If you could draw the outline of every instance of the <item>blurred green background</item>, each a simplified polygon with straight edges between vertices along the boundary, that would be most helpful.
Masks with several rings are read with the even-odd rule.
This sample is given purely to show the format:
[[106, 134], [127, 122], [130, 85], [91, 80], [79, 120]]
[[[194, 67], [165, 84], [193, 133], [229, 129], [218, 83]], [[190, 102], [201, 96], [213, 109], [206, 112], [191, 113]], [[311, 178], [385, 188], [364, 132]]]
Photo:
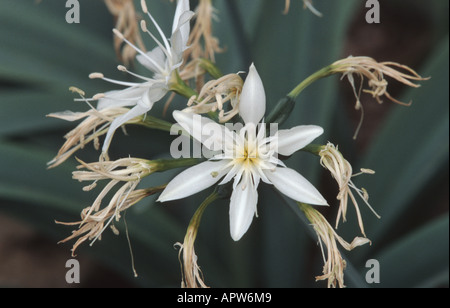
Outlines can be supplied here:
[[[448, 0], [380, 1], [381, 24], [365, 23], [365, 1], [347, 0], [314, 0], [314, 6], [323, 13], [322, 19], [303, 9], [301, 0], [293, 0], [289, 14], [283, 16], [284, 0], [213, 0], [218, 16], [214, 30], [226, 52], [217, 55], [217, 64], [225, 74], [245, 70], [254, 61], [264, 82], [269, 109], [302, 80], [320, 68], [346, 56], [370, 56], [379, 61], [394, 61], [408, 65], [430, 80], [417, 89], [407, 89], [394, 83], [389, 88], [392, 95], [404, 101], [414, 100], [412, 107], [402, 107], [387, 101], [381, 105], [369, 97], [361, 98], [367, 115], [358, 139], [351, 140], [359, 118], [350, 86], [336, 76], [319, 81], [301, 93], [285, 128], [301, 124], [315, 124], [325, 127], [325, 134], [316, 142], [336, 144], [356, 170], [362, 167], [376, 170], [376, 175], [358, 177], [355, 182], [369, 191], [371, 204], [382, 217], [380, 221], [360, 202], [367, 235], [373, 245], [360, 247], [351, 252], [344, 252], [348, 265], [345, 280], [348, 287], [449, 287], [449, 218], [448, 214], [449, 156], [449, 75]], [[73, 101], [74, 95], [67, 90], [75, 85], [90, 95], [112, 89], [112, 84], [87, 78], [90, 72], [101, 72], [110, 77], [122, 80], [126, 77], [115, 69], [118, 64], [112, 44], [113, 19], [101, 0], [80, 0], [81, 21], [78, 25], [65, 22], [66, 9], [64, 0], [1, 0], [0, 5], [0, 287], [65, 287], [65, 261], [70, 258], [71, 243], [55, 244], [70, 234], [72, 228], [54, 224], [54, 220], [77, 221], [81, 210], [91, 204], [100, 189], [83, 193], [81, 184], [70, 178], [77, 162], [71, 159], [58, 168], [46, 170], [46, 162], [52, 159], [63, 142], [63, 137], [75, 124], [44, 117], [48, 113], [66, 110], [86, 110], [86, 105]], [[315, 282], [314, 277], [320, 275], [323, 263], [316, 236], [304, 221], [302, 215], [267, 185], [261, 185], [259, 192], [258, 217], [242, 240], [233, 243], [229, 235], [227, 200], [216, 202], [204, 213], [196, 244], [196, 250], [207, 285], [214, 287], [325, 287], [327, 282]], [[191, 216], [210, 190], [180, 201], [163, 204], [155, 203], [155, 198], [145, 199], [127, 212], [127, 219], [138, 278], [133, 278], [129, 249], [124, 231], [118, 236], [109, 231], [91, 247], [85, 243], [78, 251], [82, 276], [81, 286], [179, 287], [181, 277], [177, 251], [172, 244], [182, 241]], [[153, 159], [167, 156], [171, 139], [165, 133], [129, 126], [127, 137], [120, 133], [114, 138], [110, 154], [112, 158], [131, 156]], [[297, 153], [286, 162], [318, 186], [331, 204], [330, 209], [320, 209], [334, 225], [337, 205], [335, 183], [319, 164], [317, 158], [307, 153]], [[165, 0], [146, 1], [150, 10], [169, 35], [175, 5]], [[381, 269], [381, 284], [368, 285], [364, 278], [367, 271], [365, 264], [368, 259], [378, 259]], [[349, 208], [348, 223], [341, 224], [337, 232], [349, 241], [359, 234], [353, 209]], [[180, 170], [176, 170], [145, 179], [141, 187], [164, 184]], [[76, 155], [86, 161], [96, 161], [99, 153], [90, 146]], [[150, 114], [173, 121], [162, 113], [164, 103], [156, 105]], [[171, 109], [181, 108], [185, 102], [179, 99], [171, 105]], [[122, 221], [116, 225], [122, 232], [125, 226]], [[145, 73], [137, 64], [132, 70]], [[154, 45], [147, 39], [148, 49]]]

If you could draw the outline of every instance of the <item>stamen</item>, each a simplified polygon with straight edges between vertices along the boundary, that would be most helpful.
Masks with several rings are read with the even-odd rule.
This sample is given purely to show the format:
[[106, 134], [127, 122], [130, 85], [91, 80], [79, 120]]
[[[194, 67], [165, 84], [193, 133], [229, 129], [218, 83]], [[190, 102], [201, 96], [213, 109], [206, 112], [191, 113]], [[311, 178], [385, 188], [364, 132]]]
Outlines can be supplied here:
[[[170, 53], [170, 46], [163, 47], [165, 46], [149, 31], [144, 20], [142, 20], [141, 23], [141, 27], [142, 31], [147, 33], [155, 42], [161, 49], [169, 60], [172, 56]], [[164, 39], [166, 38], [164, 37], [163, 37]]]
[[92, 98], [94, 100], [98, 100], [105, 97], [105, 94], [103, 93], [97, 93], [99, 94], [95, 94]]
[[129, 87], [131, 87], [139, 85], [138, 83], [127, 82], [115, 80], [113, 79], [107, 78], [103, 77], [105, 78], [101, 78], [105, 81], [109, 81], [108, 82], [124, 86]]
[[150, 57], [144, 52], [133, 44], [122, 35], [117, 29], [113, 29], [113, 33], [117, 36], [134, 49], [140, 54], [144, 56], [144, 57], [155, 65], [159, 71], [163, 72], [164, 70]]
[[153, 79], [137, 74], [130, 71], [124, 66], [122, 65], [120, 65], [117, 67], [119, 71], [125, 72], [135, 77], [142, 79], [146, 81], [153, 81]]
[[145, 20], [141, 20], [140, 24], [141, 26], [141, 30], [144, 32], [149, 32], [148, 28], [147, 28]]
[[89, 74], [89, 78], [92, 79], [103, 79], [104, 77], [105, 76], [101, 73], [96, 73], [98, 72]]
[[141, 0], [141, 7], [144, 14], [147, 14], [148, 12], [148, 10], [145, 0]]
[[114, 28], [113, 31], [114, 34], [120, 39], [125, 40], [125, 38], [121, 32]]
[[76, 87], [72, 86], [68, 88], [70, 89], [69, 90], [74, 93], [78, 93], [81, 96], [85, 96], [85, 92], [82, 90]]
[[147, 10], [147, 14], [152, 21], [159, 33], [163, 40], [164, 44], [166, 47], [166, 48], [168, 52], [171, 48], [169, 43], [165, 35], [162, 30], [157, 23], [150, 13]]

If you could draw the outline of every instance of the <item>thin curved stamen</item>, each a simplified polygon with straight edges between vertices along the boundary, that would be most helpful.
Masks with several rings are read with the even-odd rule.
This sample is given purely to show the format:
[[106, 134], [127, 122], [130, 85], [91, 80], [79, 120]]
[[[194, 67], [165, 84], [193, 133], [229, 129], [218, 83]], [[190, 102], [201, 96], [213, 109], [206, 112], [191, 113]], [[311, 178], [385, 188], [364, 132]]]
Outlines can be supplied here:
[[118, 68], [119, 71], [125, 72], [137, 78], [147, 81], [154, 81], [153, 79], [143, 76], [139, 74], [137, 74], [128, 70], [125, 66], [119, 65]]
[[170, 52], [170, 45], [168, 50], [167, 48], [169, 47], [163, 45], [148, 29], [144, 20], [142, 20], [141, 23], [141, 27], [142, 31], [147, 33], [156, 43], [161, 49], [164, 53], [166, 55], [167, 59], [171, 59], [172, 56]]
[[134, 49], [152, 63], [158, 70], [162, 72], [164, 71], [159, 64], [150, 57], [144, 52], [137, 47], [124, 37], [117, 29], [113, 29], [114, 34], [117, 36]]
[[100, 73], [91, 73], [89, 76], [90, 79], [95, 79], [99, 78], [105, 81], [112, 83], [129, 87], [131, 87], [139, 85], [138, 83], [127, 82], [115, 80], [110, 78], [104, 77], [104, 75]]
[[164, 33], [155, 20], [150, 13], [150, 12], [146, 11], [148, 12], [146, 12], [149, 17], [155, 26], [160, 35], [163, 40], [165, 46], [167, 50], [170, 54], [170, 51], [171, 47]]

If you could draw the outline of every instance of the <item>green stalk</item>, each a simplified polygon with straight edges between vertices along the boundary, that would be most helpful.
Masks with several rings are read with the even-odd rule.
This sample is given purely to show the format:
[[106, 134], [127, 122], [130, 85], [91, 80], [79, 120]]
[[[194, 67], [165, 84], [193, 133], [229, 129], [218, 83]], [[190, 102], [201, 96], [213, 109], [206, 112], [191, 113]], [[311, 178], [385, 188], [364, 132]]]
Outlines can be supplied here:
[[173, 125], [173, 123], [151, 116], [147, 115], [143, 115], [141, 121], [136, 123], [137, 124], [151, 129], [155, 129], [163, 131], [170, 132]]
[[[203, 214], [208, 205], [209, 205], [213, 202], [219, 198], [219, 194], [215, 191], [211, 194], [204, 200], [196, 211], [191, 219], [186, 235], [185, 240], [187, 239], [189, 233], [193, 244], [193, 241], [194, 243], [196, 237], [201, 220]], [[188, 231], [191, 230], [191, 232]]]
[[221, 71], [214, 63], [209, 60], [204, 58], [200, 58], [199, 61], [199, 66], [205, 70], [209, 75], [215, 79], [219, 79], [219, 78], [223, 77], [223, 73]]
[[150, 165], [151, 165], [156, 169], [152, 170], [156, 172], [161, 172], [177, 168], [185, 167], [189, 167], [197, 164], [203, 161], [202, 159], [196, 158], [180, 158], [178, 159], [161, 159], [153, 160], [149, 161]]
[[303, 151], [308, 152], [313, 154], [319, 156], [319, 154], [325, 147], [324, 145], [316, 144], [310, 144], [301, 149], [301, 151]]
[[198, 93], [187, 85], [181, 78], [178, 72], [179, 71], [174, 71], [172, 75], [171, 81], [169, 86], [170, 90], [189, 99], [193, 96], [198, 96]]
[[266, 123], [276, 123], [281, 124], [288, 118], [292, 111], [295, 105], [295, 100], [300, 93], [307, 87], [316, 81], [322, 78], [327, 77], [335, 73], [335, 65], [330, 65], [321, 69], [308, 77], [304, 80], [291, 91], [287, 96], [280, 99], [270, 113], [266, 118]]
[[196, 211], [192, 217], [186, 232], [182, 246], [183, 256], [183, 261], [182, 266], [184, 274], [183, 275], [183, 286], [190, 288], [195, 288], [199, 286], [206, 287], [204, 283], [200, 272], [197, 264], [197, 260], [194, 249], [194, 246], [201, 220], [203, 214], [208, 205], [209, 205], [219, 197], [218, 193], [215, 190], [212, 194], [205, 199]]
[[327, 77], [335, 73], [335, 66], [333, 65], [329, 65], [312, 74], [304, 80], [290, 92], [287, 96], [293, 99], [294, 99], [307, 87], [319, 79]]

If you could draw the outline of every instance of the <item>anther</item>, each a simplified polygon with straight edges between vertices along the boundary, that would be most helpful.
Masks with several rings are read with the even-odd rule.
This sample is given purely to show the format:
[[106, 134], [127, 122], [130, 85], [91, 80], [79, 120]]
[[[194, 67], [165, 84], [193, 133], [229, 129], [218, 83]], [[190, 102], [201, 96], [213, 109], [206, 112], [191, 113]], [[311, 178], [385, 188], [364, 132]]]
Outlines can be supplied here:
[[90, 79], [95, 79], [100, 78], [100, 79], [104, 78], [104, 75], [101, 73], [91, 73], [89, 76]]
[[93, 100], [98, 100], [105, 97], [105, 94], [103, 93], [97, 93], [99, 94], [95, 94], [93, 97]]
[[141, 0], [141, 7], [144, 14], [147, 14], [148, 12], [147, 6], [145, 0]]
[[116, 29], [114, 27], [113, 32], [114, 34], [121, 39], [124, 40], [124, 37], [122, 33]]
[[145, 20], [141, 20], [141, 21], [140, 25], [143, 32], [148, 32], [148, 28], [147, 28]]
[[82, 90], [76, 87], [72, 86], [68, 88], [70, 89], [69, 90], [74, 93], [77, 93], [82, 96], [85, 96], [85, 92]]

